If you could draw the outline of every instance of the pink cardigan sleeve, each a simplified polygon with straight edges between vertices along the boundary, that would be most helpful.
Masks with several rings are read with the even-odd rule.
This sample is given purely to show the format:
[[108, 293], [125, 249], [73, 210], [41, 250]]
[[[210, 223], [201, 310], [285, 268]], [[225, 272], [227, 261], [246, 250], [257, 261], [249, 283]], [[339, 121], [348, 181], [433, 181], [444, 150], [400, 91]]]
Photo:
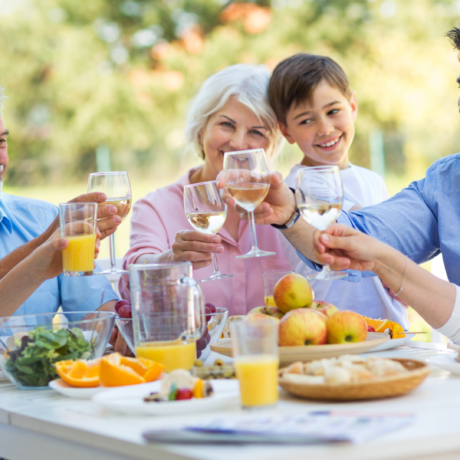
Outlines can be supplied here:
[[123, 267], [126, 269], [129, 264], [135, 263], [138, 258], [144, 254], [158, 254], [170, 249], [171, 243], [165, 226], [163, 222], [163, 218], [167, 218], [167, 213], [157, 208], [157, 204], [161, 206], [162, 200], [161, 193], [157, 192], [152, 192], [145, 197], [137, 201], [134, 206], [131, 221], [130, 248], [123, 260]]

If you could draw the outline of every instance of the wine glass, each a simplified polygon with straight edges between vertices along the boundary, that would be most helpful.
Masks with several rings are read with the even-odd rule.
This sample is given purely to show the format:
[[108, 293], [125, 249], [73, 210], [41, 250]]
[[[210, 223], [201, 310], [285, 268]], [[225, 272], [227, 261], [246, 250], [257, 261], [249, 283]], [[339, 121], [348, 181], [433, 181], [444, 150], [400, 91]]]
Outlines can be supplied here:
[[235, 152], [226, 152], [224, 158], [224, 169], [227, 173], [227, 180], [226, 188], [228, 192], [239, 206], [247, 211], [249, 215], [250, 232], [252, 247], [250, 251], [243, 255], [237, 256], [237, 258], [249, 258], [276, 255], [276, 253], [264, 251], [258, 248], [254, 217], [254, 211], [258, 205], [262, 202], [268, 193], [270, 186], [269, 172], [265, 153], [263, 149], [248, 150]]
[[[88, 193], [96, 191], [105, 193], [107, 197], [106, 201], [101, 204], [113, 204], [117, 209], [117, 214], [123, 221], [131, 210], [132, 198], [130, 185], [127, 173], [123, 171], [119, 172], [106, 172], [90, 173], [88, 180], [88, 185], [87, 189]], [[120, 274], [126, 274], [130, 272], [123, 270], [119, 270], [116, 266], [115, 245], [114, 234], [111, 234], [109, 239], [110, 247], [110, 258], [111, 268], [95, 274], [97, 275]]]
[[[200, 233], [209, 234], [217, 234], [224, 225], [227, 215], [227, 205], [222, 201], [215, 181], [205, 182], [184, 186], [184, 207], [187, 218], [192, 227]], [[235, 276], [234, 274], [227, 275], [220, 272], [215, 254], [211, 253], [214, 269], [214, 274], [210, 277], [201, 281], [203, 282], [227, 278]]]
[[[307, 167], [299, 171], [297, 178], [295, 197], [298, 210], [305, 221], [320, 231], [326, 230], [329, 225], [335, 221], [341, 212], [343, 197], [343, 190], [339, 167], [333, 164], [332, 166], [325, 166]], [[342, 278], [348, 276], [348, 273], [344, 271], [332, 271], [326, 263], [321, 272], [316, 274], [307, 276], [308, 279], [325, 280], [330, 280]]]

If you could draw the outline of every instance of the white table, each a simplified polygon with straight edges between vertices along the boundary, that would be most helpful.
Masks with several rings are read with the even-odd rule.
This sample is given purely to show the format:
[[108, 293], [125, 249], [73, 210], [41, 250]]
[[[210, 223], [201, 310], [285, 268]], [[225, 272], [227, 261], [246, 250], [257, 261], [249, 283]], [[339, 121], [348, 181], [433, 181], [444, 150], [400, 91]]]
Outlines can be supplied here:
[[[10, 384], [0, 384], [0, 456], [12, 460], [124, 460], [128, 459], [171, 460], [252, 460], [267, 459], [294, 460], [301, 459], [330, 460], [429, 459], [444, 460], [460, 458], [460, 378], [435, 368], [425, 382], [413, 392], [406, 396], [378, 401], [334, 404], [317, 402], [308, 402], [282, 393], [277, 409], [281, 413], [298, 413], [316, 409], [331, 410], [400, 411], [415, 413], [417, 417], [414, 423], [403, 429], [362, 445], [341, 444], [308, 446], [206, 446], [147, 444], [141, 434], [148, 429], [176, 427], [199, 418], [216, 417], [216, 412], [184, 416], [158, 417], [130, 417], [116, 414], [99, 408], [90, 401], [65, 398], [50, 390], [32, 391], [20, 391]], [[404, 357], [424, 360], [430, 356], [447, 351], [405, 347], [377, 354], [383, 357]], [[240, 410], [235, 408], [231, 413], [235, 413]]]

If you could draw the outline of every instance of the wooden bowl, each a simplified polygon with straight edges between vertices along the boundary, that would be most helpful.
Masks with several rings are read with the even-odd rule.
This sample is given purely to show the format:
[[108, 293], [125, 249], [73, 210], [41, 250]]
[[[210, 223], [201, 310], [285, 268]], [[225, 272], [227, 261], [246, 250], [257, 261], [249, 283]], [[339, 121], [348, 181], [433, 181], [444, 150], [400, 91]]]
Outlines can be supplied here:
[[398, 361], [411, 372], [396, 376], [386, 377], [364, 382], [344, 384], [311, 384], [289, 381], [284, 377], [280, 377], [279, 384], [284, 390], [298, 397], [308, 399], [332, 401], [347, 401], [373, 399], [378, 399], [402, 395], [411, 391], [421, 384], [428, 375], [430, 371], [429, 366], [425, 363], [420, 361], [409, 359], [395, 359], [392, 361]]
[[[286, 366], [294, 362], [299, 361], [305, 362], [319, 359], [337, 357], [346, 354], [360, 354], [366, 352], [387, 341], [390, 340], [389, 335], [378, 333], [368, 333], [366, 341], [362, 342], [342, 344], [311, 345], [305, 346], [279, 347], [280, 366]], [[232, 357], [231, 339], [222, 339], [211, 345], [211, 350], [229, 357]]]

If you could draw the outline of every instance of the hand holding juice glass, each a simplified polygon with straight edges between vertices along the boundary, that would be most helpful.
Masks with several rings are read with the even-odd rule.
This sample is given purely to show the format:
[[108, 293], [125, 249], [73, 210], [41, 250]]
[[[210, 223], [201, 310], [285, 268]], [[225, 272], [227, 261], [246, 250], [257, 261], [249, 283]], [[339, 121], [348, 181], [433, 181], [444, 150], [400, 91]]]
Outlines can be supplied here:
[[231, 328], [232, 347], [236, 374], [240, 384], [241, 401], [243, 409], [254, 409], [272, 407], [278, 402], [278, 373], [279, 361], [277, 340], [278, 332], [278, 323], [270, 319], [248, 319], [244, 321], [232, 323]]
[[97, 203], [66, 203], [59, 205], [60, 211], [59, 219], [60, 221], [60, 237], [68, 240], [69, 244], [67, 248], [62, 251], [63, 263], [63, 273], [67, 276], [89, 276], [93, 274], [95, 253], [97, 215]]

